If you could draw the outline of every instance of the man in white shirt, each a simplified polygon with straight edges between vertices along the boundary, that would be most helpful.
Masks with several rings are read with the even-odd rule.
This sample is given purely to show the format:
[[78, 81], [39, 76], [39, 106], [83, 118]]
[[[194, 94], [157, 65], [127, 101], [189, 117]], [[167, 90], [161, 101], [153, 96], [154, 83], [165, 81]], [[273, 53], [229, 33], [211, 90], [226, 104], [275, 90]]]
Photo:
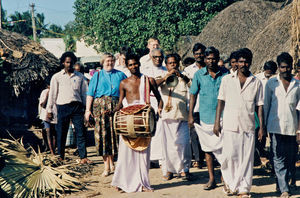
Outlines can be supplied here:
[[151, 57], [152, 55], [151, 53], [153, 49], [157, 49], [160, 48], [160, 41], [156, 38], [149, 38], [148, 41], [147, 48], [149, 49], [149, 53], [148, 54], [143, 56], [143, 58], [142, 56], [140, 60], [141, 66], [141, 72], [144, 68], [145, 67], [152, 66], [152, 61]]
[[[204, 58], [205, 58], [204, 53], [206, 49], [204, 45], [200, 43], [196, 43], [193, 47], [192, 51], [195, 59], [195, 62], [191, 65], [185, 68], [183, 72], [183, 74], [190, 78], [190, 82], [190, 86], [195, 73], [199, 70], [205, 67]], [[191, 141], [192, 151], [195, 161], [193, 165], [194, 167], [201, 168], [203, 164], [205, 154], [204, 153], [201, 148], [198, 136], [194, 128], [190, 128], [190, 133]], [[196, 100], [195, 109], [193, 114], [194, 120], [194, 122], [199, 124], [200, 123], [199, 116], [199, 100]]]
[[127, 47], [128, 46], [122, 46], [119, 52], [118, 60], [117, 58], [114, 68], [115, 69], [121, 71], [128, 77], [132, 76], [131, 75], [131, 74], [125, 63], [126, 55], [130, 54], [131, 52], [131, 48]]
[[[281, 197], [289, 197], [290, 187], [296, 187], [296, 180], [295, 176], [296, 170], [295, 166], [298, 148], [297, 142], [300, 143], [300, 122], [299, 118], [300, 102], [300, 84], [298, 80], [294, 79], [291, 73], [292, 69], [293, 58], [288, 53], [284, 52], [277, 57], [277, 61], [279, 70], [279, 75], [271, 79], [266, 83], [264, 99], [265, 103], [264, 107], [267, 130], [269, 132], [271, 140], [271, 155], [277, 181], [277, 184], [281, 192]], [[289, 179], [291, 179], [291, 183], [289, 187]]]
[[[153, 49], [151, 52], [151, 57], [152, 65], [148, 65], [147, 67], [141, 68], [141, 73], [156, 80], [161, 79], [164, 77], [167, 72], [166, 67], [162, 66], [162, 65], [164, 58], [164, 53], [162, 49], [158, 48], [157, 49]], [[160, 118], [157, 122], [156, 131], [155, 135], [152, 139], [151, 144], [150, 158], [151, 162], [151, 166], [155, 166], [154, 163], [157, 160], [161, 160], [162, 156], [161, 143], [161, 133], [160, 135], [161, 129], [160, 131], [161, 124], [161, 120]], [[153, 93], [151, 91], [150, 96], [151, 105], [157, 113], [158, 105], [158, 104], [156, 99]], [[159, 90], [160, 92], [160, 87]]]
[[260, 81], [252, 75], [249, 70], [252, 60], [252, 53], [249, 49], [245, 48], [239, 50], [237, 54], [238, 66], [238, 72], [233, 74], [229, 74], [223, 78], [220, 86], [218, 100], [214, 130], [214, 132], [218, 137], [221, 132], [220, 118], [224, 109], [223, 120], [223, 147], [222, 156], [220, 161], [222, 174], [224, 181], [224, 192], [228, 193], [233, 192], [238, 193], [240, 197], [250, 197], [249, 193], [252, 183], [255, 139], [255, 120], [254, 115], [255, 109], [257, 109], [261, 127], [258, 134], [260, 141], [264, 135], [263, 110], [263, 106], [262, 85]]
[[267, 82], [272, 76], [276, 74], [277, 68], [277, 64], [273, 61], [267, 61], [264, 65], [263, 70], [264, 68], [264, 71], [260, 73], [255, 75], [262, 83], [263, 87], [263, 92], [264, 94], [265, 87]]
[[65, 156], [65, 149], [66, 139], [68, 131], [70, 120], [71, 120], [75, 128], [76, 133], [78, 150], [81, 161], [82, 164], [87, 163], [91, 163], [91, 161], [87, 159], [87, 155], [85, 142], [84, 125], [84, 107], [86, 103], [86, 93], [88, 88], [86, 80], [84, 80], [84, 76], [79, 72], [75, 71], [74, 70], [73, 66], [77, 59], [73, 52], [65, 52], [60, 59], [60, 64], [65, 68], [57, 73], [53, 75], [50, 84], [50, 88], [47, 106], [47, 117], [51, 120], [53, 119], [52, 108], [53, 110], [53, 105], [57, 104], [57, 141], [58, 155], [60, 155], [60, 159], [63, 160]]
[[[264, 96], [264, 92], [267, 81], [276, 73], [277, 69], [277, 64], [273, 61], [267, 61], [264, 65], [263, 70], [264, 68], [264, 71], [256, 75], [255, 76], [262, 82], [263, 88], [263, 94]], [[259, 127], [257, 127], [256, 130], [255, 154], [254, 160], [255, 158], [255, 164], [260, 165], [261, 163], [262, 162], [266, 160], [267, 155], [265, 151], [266, 137], [264, 137], [262, 141], [259, 142], [257, 138], [257, 134]], [[256, 126], [258, 126], [258, 123], [256, 123]]]

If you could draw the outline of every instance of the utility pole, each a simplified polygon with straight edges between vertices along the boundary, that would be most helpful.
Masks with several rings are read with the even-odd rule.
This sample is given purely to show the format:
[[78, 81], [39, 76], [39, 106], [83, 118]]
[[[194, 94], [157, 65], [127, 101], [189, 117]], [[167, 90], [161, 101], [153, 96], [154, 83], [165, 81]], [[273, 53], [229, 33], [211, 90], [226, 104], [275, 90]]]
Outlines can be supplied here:
[[2, 4], [1, 0], [0, 1], [0, 31], [2, 28]]
[[36, 26], [35, 22], [34, 9], [35, 5], [33, 2], [30, 6], [31, 8], [32, 22], [33, 35], [33, 39], [35, 42], [37, 38], [36, 35]]

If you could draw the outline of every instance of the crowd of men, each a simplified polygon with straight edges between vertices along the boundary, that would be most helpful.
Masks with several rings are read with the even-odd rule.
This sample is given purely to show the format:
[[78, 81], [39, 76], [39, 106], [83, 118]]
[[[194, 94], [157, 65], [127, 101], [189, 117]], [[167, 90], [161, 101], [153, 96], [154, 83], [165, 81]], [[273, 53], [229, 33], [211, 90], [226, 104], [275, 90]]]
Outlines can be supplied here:
[[[140, 58], [125, 49], [121, 50], [115, 68], [125, 73], [128, 78], [121, 82], [119, 104], [116, 110], [121, 109], [125, 98], [128, 106], [136, 102], [145, 103], [142, 99], [145, 85], [144, 78], [149, 79], [151, 89], [150, 98], [151, 105], [159, 115], [155, 134], [148, 149], [144, 151], [133, 151], [126, 147], [122, 139], [120, 139], [119, 155], [112, 185], [125, 192], [152, 191], [149, 180], [149, 169], [150, 163], [162, 168], [163, 180], [170, 180], [175, 177], [180, 177], [184, 180], [191, 180], [195, 179], [189, 170], [191, 166], [202, 168], [205, 160], [209, 175], [208, 182], [204, 186], [204, 190], [211, 190], [217, 187], [214, 171], [215, 161], [219, 162], [222, 176], [223, 190], [226, 195], [237, 195], [244, 198], [249, 197], [252, 181], [255, 152], [259, 156], [266, 156], [265, 151], [266, 136], [270, 138], [270, 161], [276, 176], [276, 190], [280, 193], [280, 197], [289, 197], [292, 190], [296, 188], [296, 165], [298, 146], [300, 142], [300, 118], [299, 114], [300, 106], [300, 83], [292, 74], [293, 64], [293, 59], [288, 53], [284, 52], [277, 56], [276, 62], [270, 60], [265, 63], [263, 72], [254, 76], [250, 71], [253, 55], [249, 48], [243, 48], [231, 53], [227, 61], [229, 66], [227, 68], [219, 62], [221, 53], [214, 47], [207, 47], [200, 43], [196, 43], [192, 50], [195, 62], [180, 70], [181, 57], [174, 52], [165, 56], [158, 39], [149, 38], [148, 43], [149, 54]], [[76, 58], [72, 53], [66, 52], [61, 58], [61, 63], [64, 69], [52, 77], [49, 91], [44, 93], [40, 104], [45, 110], [46, 129], [52, 127], [46, 123], [56, 122], [58, 155], [63, 159], [66, 139], [69, 124], [71, 119], [75, 128], [79, 155], [82, 163], [92, 163], [87, 157], [84, 130], [84, 112], [88, 82], [80, 72], [75, 72], [73, 68]], [[178, 83], [171, 87], [165, 82], [172, 76], [176, 76]], [[53, 111], [57, 106], [57, 118], [53, 119]], [[54, 144], [49, 135], [49, 143], [52, 149]], [[194, 59], [190, 58], [182, 63], [190, 63]], [[123, 167], [132, 167], [130, 171]], [[190, 163], [194, 157], [194, 164]], [[45, 95], [48, 99], [46, 103]]]

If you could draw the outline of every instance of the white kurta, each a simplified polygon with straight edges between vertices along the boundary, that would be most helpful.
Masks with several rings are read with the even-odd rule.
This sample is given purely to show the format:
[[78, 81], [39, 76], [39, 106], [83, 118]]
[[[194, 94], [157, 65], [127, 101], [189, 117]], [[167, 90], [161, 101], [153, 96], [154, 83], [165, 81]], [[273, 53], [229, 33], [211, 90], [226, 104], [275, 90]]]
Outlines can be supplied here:
[[222, 160], [221, 158], [223, 143], [223, 133], [220, 134], [219, 137], [217, 136], [213, 133], [213, 129], [214, 125], [212, 124], [205, 124], [205, 123], [200, 121], [201, 125], [194, 123], [195, 129], [197, 133], [201, 146], [201, 147], [204, 152], [212, 152], [220, 164]]
[[188, 172], [191, 160], [191, 154], [190, 139], [188, 125], [186, 121], [185, 121], [167, 119], [162, 121], [162, 143], [161, 141], [162, 149], [162, 156], [163, 154], [162, 163], [162, 170], [164, 176], [169, 172], [175, 173]]
[[223, 150], [222, 157], [223, 161], [221, 164], [221, 170], [224, 181], [229, 187], [232, 192], [242, 193], [246, 192], [250, 192], [252, 182], [254, 159], [255, 137], [255, 133], [238, 132], [228, 131], [224, 131], [223, 138]]

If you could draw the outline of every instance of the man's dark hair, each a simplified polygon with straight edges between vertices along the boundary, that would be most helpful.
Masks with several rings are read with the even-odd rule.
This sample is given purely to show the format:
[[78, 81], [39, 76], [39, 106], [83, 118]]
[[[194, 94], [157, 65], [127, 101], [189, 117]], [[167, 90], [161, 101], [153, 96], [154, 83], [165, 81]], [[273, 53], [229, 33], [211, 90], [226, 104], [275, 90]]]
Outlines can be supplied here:
[[277, 55], [277, 62], [278, 66], [283, 62], [287, 64], [288, 64], [291, 68], [293, 63], [293, 59], [292, 57], [289, 53], [285, 52], [281, 53], [278, 57]]
[[172, 53], [165, 56], [165, 64], [167, 64], [167, 60], [172, 57], [174, 57], [176, 62], [179, 64], [179, 63], [181, 60], [180, 54], [179, 56], [177, 53]]
[[67, 57], [70, 57], [73, 62], [73, 65], [76, 61], [77, 63], [77, 58], [73, 52], [68, 52], [70, 51], [63, 53], [60, 59], [60, 65], [62, 65]]
[[267, 61], [264, 65], [264, 71], [267, 70], [271, 70], [272, 73], [276, 73], [277, 69], [277, 64], [273, 61]]
[[195, 59], [191, 57], [187, 57], [183, 60], [182, 64], [185, 65], [190, 65], [194, 63], [195, 61]]
[[123, 54], [121, 55], [125, 55], [125, 57], [129, 54], [133, 53], [132, 52], [132, 49], [128, 46], [122, 46], [119, 51], [120, 55]]
[[209, 47], [205, 49], [207, 50], [204, 51], [204, 55], [205, 57], [211, 55], [209, 54], [214, 54], [217, 59], [221, 58], [220, 57], [220, 55], [219, 50], [212, 46]]
[[125, 63], [127, 67], [128, 65], [128, 61], [131, 60], [135, 60], [140, 66], [140, 60], [139, 62], [140, 58], [138, 55], [134, 54], [128, 54], [125, 59]]
[[238, 59], [236, 58], [237, 52], [238, 51], [235, 51], [231, 52], [231, 53], [229, 57], [226, 61], [227, 62], [231, 63], [230, 62], [230, 60], [234, 59]]
[[200, 43], [196, 43], [193, 47], [192, 52], [193, 50], [193, 54], [200, 49], [201, 49], [202, 54], [206, 49], [206, 45], [205, 47], [204, 45]]
[[253, 55], [250, 49], [246, 48], [242, 48], [241, 50], [240, 48], [237, 52], [236, 57], [237, 60], [241, 58], [245, 58], [247, 61], [247, 62], [251, 64], [252, 62]]

